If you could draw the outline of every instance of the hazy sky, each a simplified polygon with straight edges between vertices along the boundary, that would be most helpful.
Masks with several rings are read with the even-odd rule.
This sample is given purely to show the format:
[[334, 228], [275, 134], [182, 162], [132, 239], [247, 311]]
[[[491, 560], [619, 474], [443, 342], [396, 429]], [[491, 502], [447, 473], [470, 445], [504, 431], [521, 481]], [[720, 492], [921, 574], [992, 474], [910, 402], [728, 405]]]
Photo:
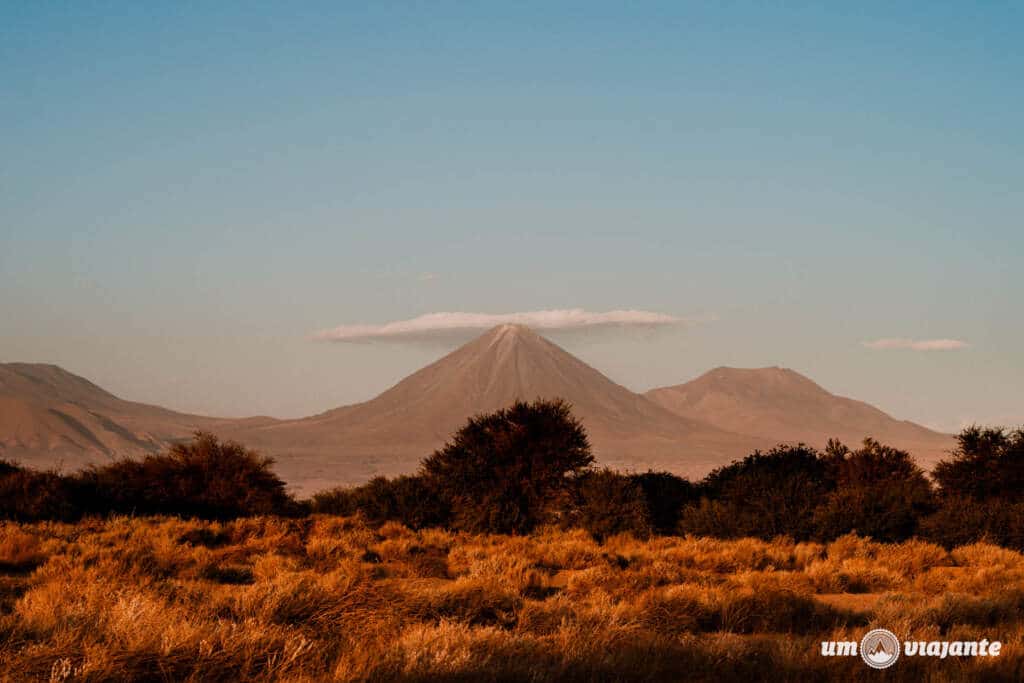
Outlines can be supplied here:
[[551, 309], [644, 310], [692, 320], [659, 332], [579, 334], [554, 339], [633, 390], [685, 381], [716, 365], [793, 367], [834, 391], [869, 401], [898, 416], [949, 429], [969, 420], [1024, 422], [1024, 48], [1022, 3], [786, 3], [606, 3], [582, 2], [237, 4], [131, 3], [2, 3], [0, 12], [0, 359], [55, 362], [125, 397], [203, 413], [301, 415], [368, 398], [449, 349], [444, 343], [314, 341], [317, 332], [342, 325], [381, 324], [444, 311], [500, 314]]

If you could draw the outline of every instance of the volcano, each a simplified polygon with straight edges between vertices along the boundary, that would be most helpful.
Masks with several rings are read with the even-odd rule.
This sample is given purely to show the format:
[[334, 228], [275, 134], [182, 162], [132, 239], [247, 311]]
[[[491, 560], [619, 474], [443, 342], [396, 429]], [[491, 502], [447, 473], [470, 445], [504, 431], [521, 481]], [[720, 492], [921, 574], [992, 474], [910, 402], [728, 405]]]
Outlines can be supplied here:
[[230, 436], [278, 457], [278, 468], [288, 481], [309, 492], [342, 481], [353, 484], [374, 476], [410, 473], [472, 415], [504, 408], [515, 401], [557, 397], [568, 401], [588, 432], [598, 464], [627, 469], [660, 468], [695, 477], [754, 450], [772, 445], [769, 439], [731, 433], [695, 419], [678, 416], [654, 402], [619, 385], [553, 343], [521, 325], [501, 325], [406, 378], [372, 400], [301, 419], [254, 425], [227, 432]]
[[284, 420], [270, 418], [224, 419], [191, 415], [121, 399], [85, 379], [52, 365], [13, 363], [0, 365], [0, 456], [37, 467], [61, 465], [68, 470], [121, 457], [136, 457], [161, 451], [201, 429], [236, 440], [277, 459], [276, 470], [301, 496], [341, 484], [359, 484], [374, 476], [410, 473], [472, 416], [506, 407], [515, 401], [558, 398], [568, 401], [588, 432], [598, 464], [628, 470], [662, 469], [693, 478], [759, 449], [801, 441], [821, 448], [830, 437], [855, 445], [867, 436], [908, 450], [925, 466], [953, 447], [953, 438], [891, 417], [865, 403], [835, 396], [800, 374], [780, 368], [748, 370], [718, 368], [689, 383], [640, 394], [632, 392], [527, 327], [502, 324], [411, 375], [373, 399], [304, 418]]

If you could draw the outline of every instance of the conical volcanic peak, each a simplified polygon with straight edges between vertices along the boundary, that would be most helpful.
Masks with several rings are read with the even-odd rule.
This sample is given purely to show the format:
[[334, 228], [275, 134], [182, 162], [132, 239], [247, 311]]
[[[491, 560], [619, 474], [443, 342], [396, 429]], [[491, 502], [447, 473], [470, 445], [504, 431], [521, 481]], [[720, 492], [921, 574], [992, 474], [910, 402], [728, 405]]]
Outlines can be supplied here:
[[481, 338], [488, 339], [498, 339], [508, 337], [531, 337], [537, 339], [542, 339], [539, 335], [526, 325], [515, 323], [505, 323], [493, 327], [481, 336]]
[[867, 404], [833, 395], [799, 373], [783, 368], [717, 368], [686, 384], [635, 394], [525, 325], [499, 325], [407, 377], [372, 400], [297, 420], [248, 419], [228, 420], [185, 415], [154, 406], [125, 401], [82, 378], [50, 365], [0, 364], [0, 456], [46, 467], [61, 462], [67, 467], [157, 451], [201, 428], [234, 439], [276, 457], [278, 472], [302, 495], [342, 483], [358, 483], [376, 475], [410, 473], [472, 415], [504, 408], [517, 400], [565, 399], [586, 428], [599, 464], [628, 469], [664, 469], [695, 478], [754, 450], [799, 440], [820, 447], [832, 436], [854, 445], [867, 435], [910, 451], [926, 465], [953, 446], [953, 438], [892, 418]]
[[730, 434], [705, 423], [681, 417], [618, 384], [530, 328], [520, 325], [499, 325], [415, 373], [368, 402], [332, 410], [317, 416], [239, 431], [231, 436], [280, 456], [292, 454], [308, 462], [316, 459], [323, 468], [325, 454], [355, 482], [376, 474], [395, 474], [414, 471], [420, 460], [439, 446], [472, 415], [502, 409], [517, 400], [531, 401], [540, 398], [566, 400], [586, 428], [598, 460], [607, 465], [636, 468], [661, 467], [694, 476], [714, 466], [771, 445], [768, 441], [744, 435]]
[[774, 367], [750, 369], [718, 367], [687, 383], [651, 390], [644, 395], [678, 415], [712, 424], [722, 429], [785, 442], [804, 442], [821, 448], [831, 438], [837, 438], [849, 445], [857, 445], [867, 436], [888, 444], [909, 450], [926, 464], [942, 456], [953, 444], [953, 437], [935, 432], [910, 422], [897, 420], [869, 404], [832, 394], [802, 374], [786, 368]]
[[647, 402], [527, 327], [520, 325], [502, 325], [492, 329], [432, 364], [416, 372], [362, 407], [365, 418], [381, 409], [396, 410], [408, 415], [420, 408], [425, 419], [447, 431], [452, 419], [459, 422], [468, 415], [502, 408], [517, 400], [532, 400], [538, 398], [560, 398], [570, 401], [578, 412], [598, 411], [611, 414], [631, 414]]

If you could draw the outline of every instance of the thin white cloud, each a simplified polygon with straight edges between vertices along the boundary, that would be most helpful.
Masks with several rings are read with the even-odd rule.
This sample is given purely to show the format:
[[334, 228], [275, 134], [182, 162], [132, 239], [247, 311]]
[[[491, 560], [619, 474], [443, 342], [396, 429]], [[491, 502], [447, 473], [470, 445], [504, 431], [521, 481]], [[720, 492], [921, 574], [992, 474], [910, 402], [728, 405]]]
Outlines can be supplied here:
[[442, 312], [426, 314], [415, 318], [376, 325], [361, 324], [344, 325], [317, 333], [316, 339], [331, 341], [355, 341], [414, 340], [439, 335], [489, 329], [500, 324], [522, 324], [538, 330], [580, 330], [597, 328], [624, 327], [655, 328], [681, 323], [683, 319], [660, 313], [636, 310], [619, 310], [604, 312], [592, 312], [581, 309], [563, 309], [495, 314], [460, 312]]
[[965, 349], [970, 346], [966, 341], [952, 339], [940, 339], [918, 340], [903, 338], [884, 338], [878, 340], [862, 342], [862, 345], [870, 349], [879, 350], [903, 350], [926, 351], [948, 351]]

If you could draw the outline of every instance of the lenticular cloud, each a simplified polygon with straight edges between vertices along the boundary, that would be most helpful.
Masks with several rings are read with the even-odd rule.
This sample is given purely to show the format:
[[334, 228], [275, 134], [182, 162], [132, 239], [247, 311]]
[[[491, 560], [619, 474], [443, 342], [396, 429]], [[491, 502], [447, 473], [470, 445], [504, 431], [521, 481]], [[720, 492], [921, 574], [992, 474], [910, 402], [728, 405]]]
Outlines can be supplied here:
[[901, 338], [888, 338], [872, 341], [862, 342], [863, 346], [876, 350], [893, 350], [898, 349], [920, 351], [945, 351], [966, 349], [970, 345], [964, 341], [953, 339], [943, 339], [917, 340]]
[[483, 330], [502, 324], [521, 324], [540, 330], [577, 330], [614, 327], [659, 327], [681, 323], [682, 319], [656, 312], [633, 310], [620, 310], [604, 312], [592, 312], [581, 309], [566, 309], [494, 314], [459, 312], [442, 312], [426, 314], [415, 318], [376, 325], [355, 324], [341, 326], [320, 332], [316, 338], [321, 340], [347, 342], [417, 339], [455, 333]]

